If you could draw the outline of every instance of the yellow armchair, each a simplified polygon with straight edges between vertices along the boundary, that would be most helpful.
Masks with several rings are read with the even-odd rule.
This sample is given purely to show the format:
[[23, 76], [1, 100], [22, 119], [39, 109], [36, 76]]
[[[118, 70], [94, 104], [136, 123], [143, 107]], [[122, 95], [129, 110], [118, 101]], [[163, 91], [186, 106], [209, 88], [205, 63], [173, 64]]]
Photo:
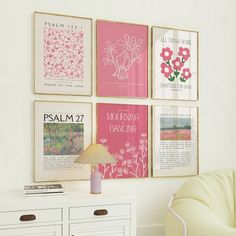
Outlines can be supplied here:
[[165, 218], [165, 230], [166, 236], [236, 236], [235, 219], [236, 219], [235, 214], [236, 174], [236, 170], [218, 170], [209, 172], [190, 178], [177, 192], [169, 205], [169, 210]]

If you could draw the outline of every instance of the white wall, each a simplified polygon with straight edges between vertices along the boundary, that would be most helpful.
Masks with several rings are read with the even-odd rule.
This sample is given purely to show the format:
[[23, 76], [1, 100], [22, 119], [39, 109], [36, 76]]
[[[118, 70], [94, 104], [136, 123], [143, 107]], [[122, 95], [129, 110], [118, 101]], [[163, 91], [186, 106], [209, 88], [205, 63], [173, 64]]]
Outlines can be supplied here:
[[[95, 102], [108, 100], [106, 99], [98, 99], [94, 96], [90, 98], [65, 96], [58, 96], [34, 95], [33, 90], [33, 11], [40, 11], [90, 17], [94, 19], [105, 19], [144, 24], [196, 30], [200, 32], [199, 64], [200, 68], [200, 79], [199, 86], [200, 98], [197, 104], [200, 108], [199, 124], [200, 136], [199, 148], [200, 152], [200, 172], [218, 168], [230, 168], [236, 166], [235, 146], [236, 142], [236, 111], [235, 107], [236, 99], [236, 73], [235, 68], [236, 38], [235, 17], [236, 5], [234, 0], [144, 0], [37, 0], [0, 0], [1, 18], [0, 53], [0, 105], [1, 109], [0, 128], [0, 191], [22, 189], [25, 184], [33, 183], [34, 147], [33, 101], [38, 99], [43, 100], [76, 101], [88, 101]], [[138, 235], [143, 236], [163, 236], [163, 217], [167, 207], [167, 202], [172, 194], [187, 178], [167, 178], [155, 179], [149, 178], [147, 179], [109, 180], [103, 182], [105, 187], [119, 187], [138, 197]], [[142, 101], [118, 99], [119, 102], [123, 102], [151, 104], [168, 104], [168, 101], [153, 101], [149, 99]], [[63, 183], [69, 187], [87, 187], [88, 182], [75, 181]], [[182, 105], [189, 104], [185, 102], [178, 102]]]

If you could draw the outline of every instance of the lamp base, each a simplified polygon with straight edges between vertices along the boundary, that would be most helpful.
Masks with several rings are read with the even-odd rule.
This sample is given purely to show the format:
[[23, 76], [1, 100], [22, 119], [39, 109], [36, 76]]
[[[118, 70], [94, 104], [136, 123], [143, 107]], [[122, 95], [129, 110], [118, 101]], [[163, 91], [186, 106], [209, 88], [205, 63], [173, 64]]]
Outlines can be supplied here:
[[102, 175], [98, 170], [98, 168], [93, 168], [95, 169], [91, 172], [90, 183], [90, 193], [93, 194], [101, 194], [101, 179]]

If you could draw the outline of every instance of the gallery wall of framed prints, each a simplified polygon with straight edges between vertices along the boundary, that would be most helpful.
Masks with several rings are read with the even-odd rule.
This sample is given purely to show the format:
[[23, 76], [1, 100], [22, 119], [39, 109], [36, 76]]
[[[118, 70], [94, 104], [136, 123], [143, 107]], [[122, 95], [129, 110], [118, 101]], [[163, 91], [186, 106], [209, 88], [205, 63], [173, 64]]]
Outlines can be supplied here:
[[35, 84], [34, 92], [39, 100], [34, 101], [35, 133], [35, 181], [79, 180], [89, 179], [90, 165], [79, 165], [73, 162], [90, 143], [99, 143], [105, 146], [118, 162], [114, 164], [100, 164], [99, 169], [104, 179], [117, 179], [186, 176], [198, 174], [198, 109], [197, 105], [198, 97], [198, 31], [182, 30], [157, 26], [148, 26], [145, 22], [135, 23], [95, 19], [88, 17], [64, 15], [52, 13], [34, 12], [34, 39], [35, 61], [34, 66], [35, 74], [34, 78]]

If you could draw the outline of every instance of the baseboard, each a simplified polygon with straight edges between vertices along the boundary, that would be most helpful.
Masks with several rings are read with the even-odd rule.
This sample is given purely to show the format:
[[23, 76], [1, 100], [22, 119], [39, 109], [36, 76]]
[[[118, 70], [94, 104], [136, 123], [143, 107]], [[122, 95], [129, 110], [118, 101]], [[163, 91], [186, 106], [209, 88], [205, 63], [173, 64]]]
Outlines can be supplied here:
[[151, 225], [141, 225], [137, 227], [137, 236], [164, 236], [164, 225], [162, 224], [157, 224], [153, 225], [153, 224]]

